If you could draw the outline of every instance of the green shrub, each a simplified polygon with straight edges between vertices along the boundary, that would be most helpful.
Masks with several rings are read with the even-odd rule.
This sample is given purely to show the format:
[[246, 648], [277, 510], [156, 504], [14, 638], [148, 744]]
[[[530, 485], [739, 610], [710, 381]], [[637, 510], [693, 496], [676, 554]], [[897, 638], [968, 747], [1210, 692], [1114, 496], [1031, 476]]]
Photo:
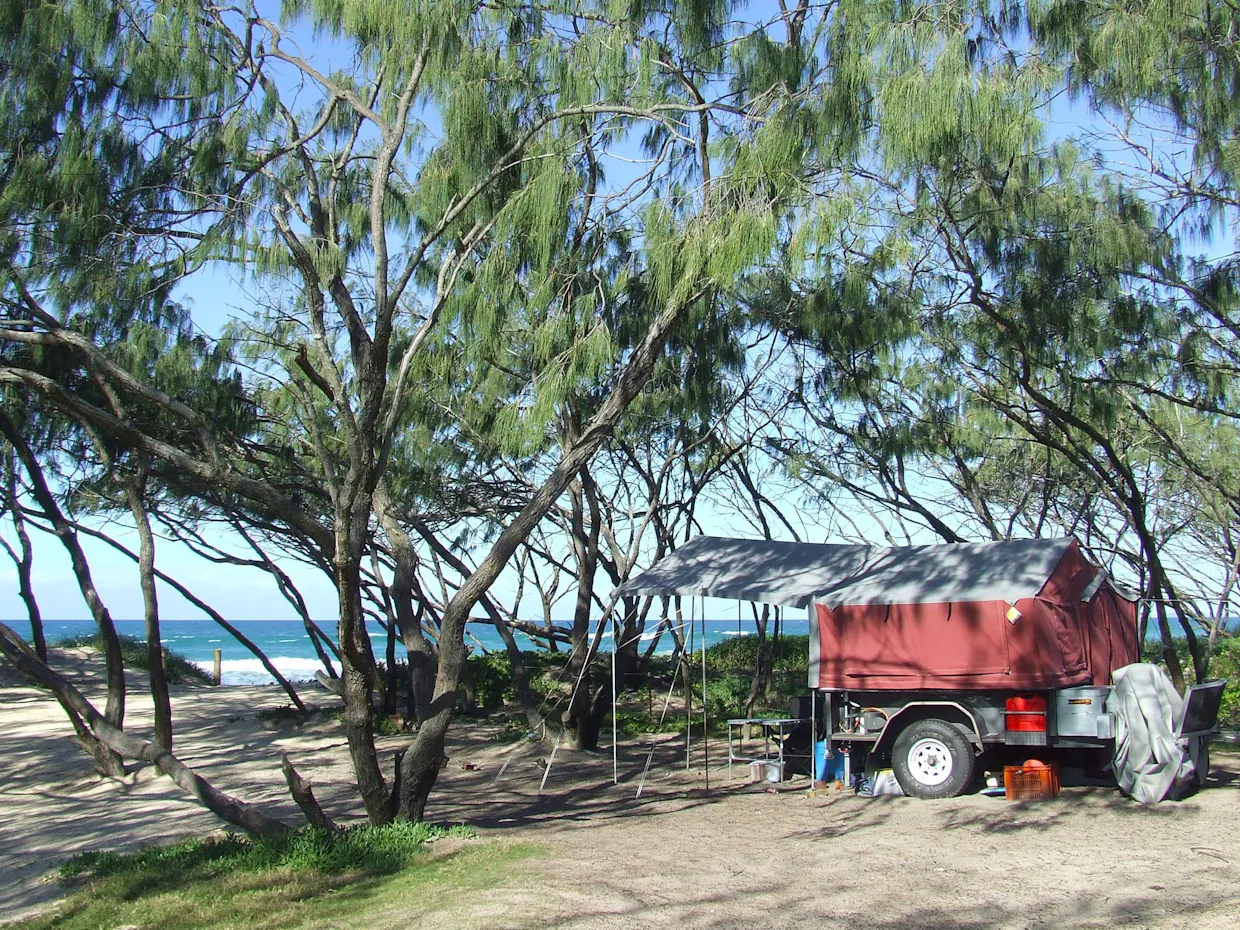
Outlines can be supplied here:
[[661, 733], [672, 733], [683, 732], [685, 728], [685, 716], [683, 712], [669, 712], [663, 720], [659, 719], [661, 708], [656, 708], [653, 716], [644, 710], [620, 710], [616, 716], [617, 733], [630, 737]]
[[[511, 661], [506, 652], [493, 652], [485, 654], [473, 654], [467, 658], [465, 675], [460, 687], [461, 697], [472, 689], [474, 709], [484, 712], [493, 712], [516, 700], [516, 690]], [[568, 653], [556, 653], [540, 650], [522, 651], [522, 658], [529, 677], [531, 690], [542, 700], [568, 687], [558, 678], [568, 660]]]
[[390, 872], [401, 868], [423, 852], [424, 843], [443, 836], [474, 836], [472, 829], [460, 825], [448, 829], [401, 821], [383, 826], [361, 825], [336, 833], [306, 828], [273, 838], [254, 838], [235, 835], [146, 848], [133, 853], [84, 853], [61, 865], [61, 876], [67, 878], [85, 874], [100, 879], [115, 875], [137, 875], [155, 885], [187, 873], [210, 874], [265, 871], [278, 869], [314, 870], [328, 875], [347, 871]]
[[1218, 643], [1209, 667], [1210, 677], [1229, 679], [1223, 694], [1218, 723], [1220, 727], [1231, 729], [1240, 728], [1240, 638], [1229, 638]]
[[[729, 637], [707, 649], [708, 668], [722, 671], [752, 672], [756, 663], [758, 641], [755, 635]], [[809, 635], [793, 636], [781, 636], [775, 646], [774, 669], [778, 671], [804, 671], [808, 663]], [[766, 643], [771, 644], [769, 634]]]
[[[166, 677], [169, 683], [180, 684], [190, 682], [211, 683], [213, 676], [171, 648], [164, 647]], [[130, 635], [119, 635], [124, 666], [132, 669], [149, 670], [146, 640]], [[64, 649], [75, 648], [91, 649], [102, 653], [104, 649], [102, 635], [96, 632], [92, 634], [65, 636], [54, 642], [53, 646]]]
[[745, 709], [744, 705], [752, 686], [752, 672], [745, 674], [725, 674], [712, 677], [708, 674], [706, 693], [706, 702], [708, 718], [716, 721], [742, 716]]

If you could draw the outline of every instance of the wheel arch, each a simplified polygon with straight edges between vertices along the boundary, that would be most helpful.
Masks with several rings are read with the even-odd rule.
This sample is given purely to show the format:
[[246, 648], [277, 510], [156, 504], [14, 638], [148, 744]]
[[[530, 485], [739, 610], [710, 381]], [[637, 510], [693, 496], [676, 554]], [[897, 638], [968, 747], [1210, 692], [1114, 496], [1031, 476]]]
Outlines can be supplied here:
[[917, 701], [906, 704], [888, 718], [871, 751], [876, 753], [890, 750], [900, 732], [916, 721], [928, 719], [940, 719], [960, 727], [967, 740], [973, 745], [975, 754], [980, 754], [983, 747], [981, 732], [973, 713], [962, 704], [952, 701]]

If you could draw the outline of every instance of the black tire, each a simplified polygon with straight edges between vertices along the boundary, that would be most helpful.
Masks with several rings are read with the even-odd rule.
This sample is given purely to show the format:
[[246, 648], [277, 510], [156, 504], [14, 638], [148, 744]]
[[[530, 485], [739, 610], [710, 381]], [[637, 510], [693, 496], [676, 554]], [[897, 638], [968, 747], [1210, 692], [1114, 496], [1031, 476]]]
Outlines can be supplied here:
[[954, 797], [962, 793], [972, 782], [976, 761], [972, 746], [956, 726], [941, 719], [931, 718], [912, 722], [896, 737], [892, 753], [892, 762], [895, 775], [905, 795], [918, 798], [937, 799]]

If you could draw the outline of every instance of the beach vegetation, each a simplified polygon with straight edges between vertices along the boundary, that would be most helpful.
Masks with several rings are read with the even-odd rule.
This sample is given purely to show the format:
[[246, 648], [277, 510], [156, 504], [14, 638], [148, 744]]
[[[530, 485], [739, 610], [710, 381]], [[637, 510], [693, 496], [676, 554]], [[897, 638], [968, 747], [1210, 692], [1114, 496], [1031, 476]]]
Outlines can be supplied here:
[[[208, 672], [172, 648], [162, 647], [165, 656], [164, 667], [170, 684], [212, 684], [212, 677]], [[125, 668], [143, 671], [149, 669], [149, 654], [146, 641], [136, 636], [118, 634]], [[104, 646], [99, 633], [60, 636], [51, 644], [57, 649], [86, 649], [103, 653]]]
[[532, 846], [471, 839], [473, 832], [465, 827], [440, 828], [425, 824], [398, 823], [381, 827], [359, 826], [334, 834], [304, 829], [273, 840], [231, 835], [124, 853], [85, 854], [69, 860], [60, 871], [69, 896], [46, 914], [17, 924], [23, 930], [74, 930], [104, 926], [158, 927], [173, 930], [227, 926], [239, 928], [291, 928], [324, 926], [368, 928], [403, 914], [407, 920], [447, 913], [487, 889], [502, 888], [514, 873], [511, 867], [534, 852]]

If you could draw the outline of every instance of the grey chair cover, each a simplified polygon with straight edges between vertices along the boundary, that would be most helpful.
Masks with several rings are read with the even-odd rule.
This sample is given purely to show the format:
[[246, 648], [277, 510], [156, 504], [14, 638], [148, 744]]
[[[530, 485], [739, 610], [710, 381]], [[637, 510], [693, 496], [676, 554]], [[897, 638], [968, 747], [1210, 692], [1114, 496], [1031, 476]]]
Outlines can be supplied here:
[[1116, 716], [1116, 732], [1114, 770], [1121, 790], [1142, 804], [1179, 799], [1195, 785], [1203, 783], [1208, 769], [1208, 743], [1204, 737], [1181, 738], [1177, 730], [1184, 702], [1163, 670], [1154, 664], [1137, 663], [1123, 667], [1113, 673], [1114, 693], [1106, 708]]

